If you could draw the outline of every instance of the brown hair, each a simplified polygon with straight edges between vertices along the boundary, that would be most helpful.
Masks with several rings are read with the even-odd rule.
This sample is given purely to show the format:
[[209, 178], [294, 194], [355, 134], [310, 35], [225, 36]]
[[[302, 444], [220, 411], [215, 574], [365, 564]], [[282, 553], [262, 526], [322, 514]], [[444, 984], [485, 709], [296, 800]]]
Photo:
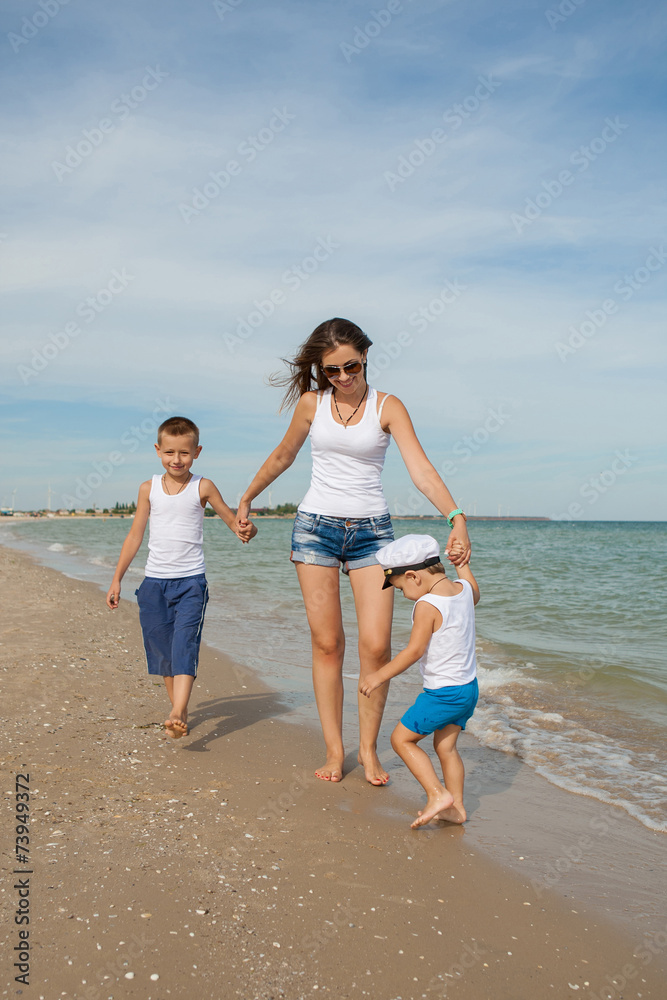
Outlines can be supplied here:
[[356, 324], [341, 318], [334, 318], [320, 324], [300, 347], [293, 360], [282, 359], [289, 369], [288, 374], [276, 373], [269, 377], [270, 384], [285, 387], [286, 391], [281, 404], [281, 410], [295, 406], [303, 394], [313, 389], [323, 389], [329, 386], [330, 382], [319, 367], [323, 356], [341, 346], [348, 344], [362, 354], [372, 345], [372, 341]]
[[431, 574], [446, 574], [445, 568], [441, 561], [430, 566], [426, 567], [425, 571]]
[[161, 444], [162, 434], [169, 434], [174, 436], [193, 435], [195, 446], [199, 445], [199, 429], [195, 423], [187, 417], [175, 416], [166, 420], [159, 426], [157, 437], [158, 444]]

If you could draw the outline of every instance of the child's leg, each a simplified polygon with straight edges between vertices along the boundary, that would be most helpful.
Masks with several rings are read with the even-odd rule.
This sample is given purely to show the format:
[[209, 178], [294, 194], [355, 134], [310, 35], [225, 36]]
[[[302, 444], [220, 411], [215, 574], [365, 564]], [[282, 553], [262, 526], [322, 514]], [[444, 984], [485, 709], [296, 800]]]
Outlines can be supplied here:
[[165, 676], [164, 679], [166, 690], [170, 701], [173, 707], [174, 702], [173, 687], [174, 678], [170, 676]]
[[171, 658], [172, 671], [171, 686], [167, 683], [167, 689], [172, 702], [172, 710], [165, 724], [166, 732], [173, 738], [179, 738], [187, 734], [188, 704], [197, 671], [202, 628], [208, 596], [208, 590], [205, 577], [201, 575], [173, 582], [174, 586], [170, 595], [174, 610], [174, 625]]
[[[165, 681], [171, 681], [171, 692], [172, 710], [169, 717], [164, 724], [169, 735], [176, 739], [188, 734], [187, 717], [188, 704], [195, 677], [187, 674], [178, 674], [171, 678], [165, 678]], [[169, 693], [169, 684], [167, 688]]]
[[408, 729], [400, 721], [392, 734], [391, 740], [393, 748], [423, 787], [428, 797], [425, 809], [421, 811], [411, 825], [413, 829], [423, 825], [453, 805], [453, 797], [447, 789], [439, 781], [428, 754], [416, 744], [425, 737]]
[[434, 747], [442, 766], [445, 786], [452, 796], [453, 802], [451, 806], [441, 811], [439, 818], [450, 822], [461, 823], [466, 821], [467, 816], [463, 803], [464, 775], [464, 766], [456, 745], [461, 726], [450, 724], [443, 729], [437, 730], [434, 735]]

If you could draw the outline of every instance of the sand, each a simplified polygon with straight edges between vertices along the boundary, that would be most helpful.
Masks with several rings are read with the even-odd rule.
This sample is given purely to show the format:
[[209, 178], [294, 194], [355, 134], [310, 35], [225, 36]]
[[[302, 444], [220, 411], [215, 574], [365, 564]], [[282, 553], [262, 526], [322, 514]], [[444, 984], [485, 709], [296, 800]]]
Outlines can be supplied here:
[[[3, 997], [163, 1000], [167, 997], [234, 998], [370, 997], [377, 1000], [448, 997], [463, 1000], [534, 1000], [571, 997], [665, 998], [665, 933], [620, 927], [563, 892], [560, 883], [546, 889], [489, 859], [465, 828], [440, 826], [412, 832], [407, 824], [421, 798], [408, 803], [390, 788], [370, 788], [358, 766], [337, 787], [317, 780], [311, 773], [322, 757], [319, 735], [309, 727], [288, 722], [289, 709], [252, 673], [205, 646], [191, 706], [191, 735], [177, 742], [167, 738], [161, 726], [169, 708], [162, 685], [146, 675], [136, 606], [125, 601], [111, 614], [98, 588], [36, 565], [22, 553], [0, 548], [3, 808]], [[30, 864], [14, 864], [15, 775], [30, 774]], [[29, 943], [29, 983], [15, 982], [14, 956]], [[29, 887], [29, 926], [13, 923], [22, 896]]]

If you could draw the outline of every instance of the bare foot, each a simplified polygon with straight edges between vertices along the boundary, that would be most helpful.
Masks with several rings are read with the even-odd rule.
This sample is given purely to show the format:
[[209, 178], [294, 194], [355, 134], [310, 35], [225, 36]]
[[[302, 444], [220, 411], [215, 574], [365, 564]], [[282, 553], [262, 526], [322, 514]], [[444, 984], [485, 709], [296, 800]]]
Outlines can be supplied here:
[[467, 814], [465, 809], [462, 804], [454, 802], [451, 807], [441, 810], [436, 819], [456, 824], [462, 824], [466, 822]]
[[364, 768], [366, 780], [373, 785], [378, 786], [384, 785], [389, 781], [389, 776], [382, 766], [375, 750], [369, 751], [362, 755], [361, 749], [358, 754], [358, 761]]
[[327, 757], [325, 765], [315, 771], [315, 775], [321, 780], [335, 782], [341, 782], [343, 775], [343, 755], [339, 756], [335, 755], [331, 755]]
[[165, 730], [170, 737], [174, 739], [178, 739], [188, 734], [188, 727], [186, 721], [177, 715], [171, 715], [165, 722]]
[[428, 823], [433, 819], [438, 818], [443, 818], [443, 813], [448, 812], [453, 805], [454, 800], [452, 794], [444, 790], [433, 798], [429, 797], [427, 804], [423, 811], [418, 811], [418, 817], [411, 823], [411, 828], [415, 829]]

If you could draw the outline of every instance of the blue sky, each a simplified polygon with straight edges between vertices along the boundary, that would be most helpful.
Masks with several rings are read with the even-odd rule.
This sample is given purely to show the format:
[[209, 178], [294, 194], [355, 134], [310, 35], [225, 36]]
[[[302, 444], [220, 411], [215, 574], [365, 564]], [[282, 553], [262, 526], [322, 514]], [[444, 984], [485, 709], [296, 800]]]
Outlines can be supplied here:
[[[321, 320], [340, 314], [360, 324], [375, 343], [370, 355], [372, 383], [403, 398], [429, 455], [460, 502], [477, 513], [631, 519], [664, 519], [664, 307], [667, 273], [664, 185], [665, 15], [659, 3], [581, 3], [392, 1], [369, 5], [345, 0], [115, 3], [8, 0], [2, 10], [4, 210], [0, 225], [4, 300], [0, 415], [6, 459], [0, 479], [0, 503], [44, 507], [50, 483], [53, 508], [78, 494], [99, 507], [135, 496], [139, 482], [157, 470], [152, 445], [157, 420], [178, 411], [194, 418], [203, 430], [199, 471], [213, 479], [231, 504], [285, 430], [279, 392], [265, 380]], [[393, 447], [384, 474], [391, 509], [427, 513]], [[273, 489], [273, 503], [301, 499], [309, 477], [308, 447]]]

